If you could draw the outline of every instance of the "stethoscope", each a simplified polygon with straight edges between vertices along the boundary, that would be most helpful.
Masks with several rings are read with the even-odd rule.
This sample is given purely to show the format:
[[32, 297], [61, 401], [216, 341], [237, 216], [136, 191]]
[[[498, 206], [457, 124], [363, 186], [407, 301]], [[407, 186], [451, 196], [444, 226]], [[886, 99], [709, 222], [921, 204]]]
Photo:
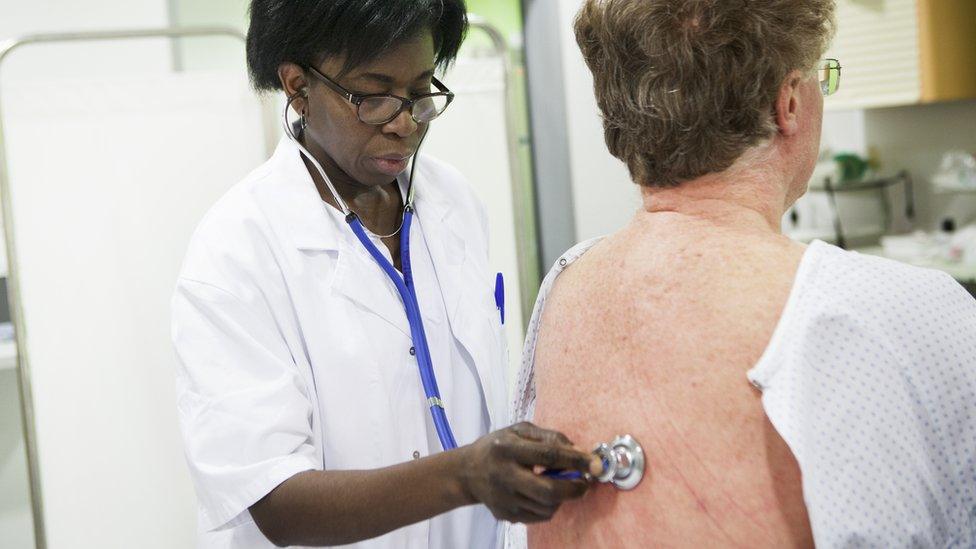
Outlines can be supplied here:
[[365, 228], [356, 213], [351, 210], [336, 190], [333, 184], [316, 158], [302, 145], [288, 119], [288, 112], [293, 101], [304, 94], [300, 93], [289, 97], [284, 109], [283, 120], [285, 134], [318, 171], [352, 231], [360, 242], [393, 283], [401, 298], [409, 325], [413, 346], [411, 350], [416, 358], [428, 406], [442, 447], [445, 451], [457, 448], [457, 443], [448, 420], [435, 375], [412, 274], [410, 255], [410, 234], [414, 211], [414, 188], [413, 183], [419, 151], [419, 144], [412, 160], [400, 233], [402, 276], [370, 239]]

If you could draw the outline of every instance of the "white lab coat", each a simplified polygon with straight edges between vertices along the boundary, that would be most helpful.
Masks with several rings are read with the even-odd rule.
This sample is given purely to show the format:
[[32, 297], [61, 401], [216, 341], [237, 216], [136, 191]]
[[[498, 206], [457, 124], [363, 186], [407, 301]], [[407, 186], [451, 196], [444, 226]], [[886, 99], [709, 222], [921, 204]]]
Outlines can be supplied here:
[[[393, 286], [338, 215], [321, 200], [293, 142], [282, 140], [272, 158], [233, 188], [210, 210], [193, 235], [173, 300], [173, 339], [181, 362], [177, 378], [179, 412], [190, 471], [198, 493], [201, 547], [244, 548], [271, 547], [251, 519], [247, 508], [291, 476], [306, 470], [372, 469], [403, 462], [428, 453], [427, 410], [404, 311]], [[451, 402], [481, 402], [485, 408], [467, 407], [487, 416], [489, 431], [508, 426], [505, 339], [493, 298], [494, 276], [487, 263], [487, 228], [484, 210], [458, 171], [429, 157], [421, 157], [416, 173], [416, 217], [436, 275], [434, 283], [418, 280], [418, 286], [439, 287], [448, 323], [425, 325], [431, 348], [444, 348], [447, 337], [465, 364], [434, 363], [439, 380], [458, 367], [477, 373], [475, 394], [451, 394], [450, 382], [440, 387], [450, 419], [467, 411]], [[356, 546], [374, 548], [428, 547], [431, 521], [424, 521]], [[496, 524], [482, 506], [484, 519], [470, 535], [493, 537]]]

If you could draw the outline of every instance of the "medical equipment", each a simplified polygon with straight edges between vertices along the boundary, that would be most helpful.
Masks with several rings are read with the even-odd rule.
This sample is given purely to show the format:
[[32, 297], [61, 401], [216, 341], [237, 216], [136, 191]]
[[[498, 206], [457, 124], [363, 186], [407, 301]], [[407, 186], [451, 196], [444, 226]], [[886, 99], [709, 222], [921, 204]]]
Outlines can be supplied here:
[[602, 483], [610, 483], [620, 490], [632, 490], [641, 482], [645, 469], [645, 457], [641, 446], [631, 435], [618, 436], [612, 443], [600, 443], [593, 452], [602, 458], [604, 465], [604, 472], [595, 478]]
[[576, 471], [548, 471], [544, 475], [561, 480], [572, 480], [581, 478], [592, 479], [604, 484], [610, 483], [620, 490], [628, 491], [634, 489], [641, 481], [644, 475], [645, 467], [645, 459], [643, 450], [640, 444], [631, 435], [619, 435], [610, 443], [601, 443], [592, 451], [596, 456], [600, 457], [603, 465], [603, 472], [595, 476], [580, 473]]
[[[894, 208], [888, 187], [901, 186], [904, 194], [904, 219], [909, 222], [915, 219], [915, 202], [912, 177], [904, 170], [892, 176], [855, 181], [839, 182], [843, 170], [830, 158], [819, 163], [809, 184], [809, 192], [790, 209], [783, 229], [793, 238], [805, 241], [816, 239], [831, 240], [844, 249], [852, 242], [862, 241], [872, 235], [878, 236], [892, 229], [896, 220]], [[848, 208], [856, 206], [858, 210], [858, 216], [851, 220], [851, 227], [846, 227], [842, 219], [842, 211], [853, 211]]]
[[495, 296], [496, 307], [499, 312], [501, 324], [505, 325], [505, 302], [504, 279], [503, 275], [500, 271], [496, 276], [494, 298]]

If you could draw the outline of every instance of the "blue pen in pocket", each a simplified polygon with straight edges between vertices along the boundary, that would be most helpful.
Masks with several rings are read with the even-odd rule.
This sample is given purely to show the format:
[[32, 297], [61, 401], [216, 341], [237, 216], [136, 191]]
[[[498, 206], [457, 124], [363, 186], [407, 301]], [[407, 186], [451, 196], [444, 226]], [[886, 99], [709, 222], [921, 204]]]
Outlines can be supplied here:
[[504, 278], [502, 273], [498, 272], [496, 276], [494, 297], [495, 297], [496, 306], [499, 312], [502, 325], [505, 325], [505, 305]]

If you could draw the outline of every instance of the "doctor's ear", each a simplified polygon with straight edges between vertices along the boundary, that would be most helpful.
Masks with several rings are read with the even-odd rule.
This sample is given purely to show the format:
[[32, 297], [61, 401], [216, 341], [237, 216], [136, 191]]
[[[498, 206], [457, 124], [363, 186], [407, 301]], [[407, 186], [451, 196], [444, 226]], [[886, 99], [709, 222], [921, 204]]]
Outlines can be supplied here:
[[282, 63], [278, 69], [278, 75], [284, 92], [288, 98], [296, 97], [293, 103], [294, 108], [300, 113], [305, 110], [306, 100], [308, 93], [308, 83], [305, 75], [305, 71], [298, 65], [294, 63]]

